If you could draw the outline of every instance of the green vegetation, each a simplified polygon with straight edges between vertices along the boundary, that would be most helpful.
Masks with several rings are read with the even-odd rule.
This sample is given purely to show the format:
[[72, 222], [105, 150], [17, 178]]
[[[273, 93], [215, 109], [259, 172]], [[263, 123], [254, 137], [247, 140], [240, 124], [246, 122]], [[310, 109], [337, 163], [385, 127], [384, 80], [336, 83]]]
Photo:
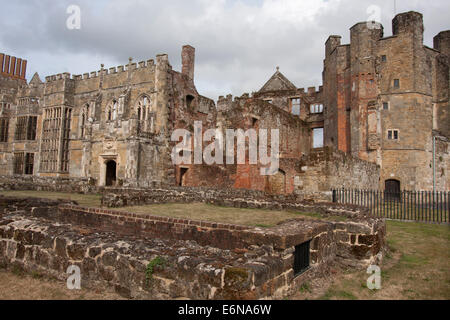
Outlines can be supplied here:
[[313, 288], [311, 293], [301, 289], [294, 299], [356, 299], [371, 300], [384, 299], [393, 300], [416, 299], [431, 299], [450, 300], [450, 226], [394, 221], [387, 221], [387, 241], [391, 251], [384, 257], [384, 262], [380, 265], [381, 271], [381, 290], [371, 290], [367, 288], [367, 280], [369, 276], [364, 269], [356, 272], [350, 268], [346, 271], [339, 273], [328, 288]]
[[146, 279], [147, 285], [152, 278], [152, 277], [156, 267], [164, 267], [166, 263], [165, 259], [159, 256], [157, 256], [157, 257], [150, 261], [147, 266], [146, 269]]

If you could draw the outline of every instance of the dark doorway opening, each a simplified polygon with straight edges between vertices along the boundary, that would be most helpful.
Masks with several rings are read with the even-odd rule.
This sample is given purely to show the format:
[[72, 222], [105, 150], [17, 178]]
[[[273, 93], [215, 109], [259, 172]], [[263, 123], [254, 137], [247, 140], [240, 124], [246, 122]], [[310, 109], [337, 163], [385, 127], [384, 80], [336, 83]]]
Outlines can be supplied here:
[[180, 173], [179, 186], [185, 186], [186, 172], [187, 174], [188, 168], [180, 168]]
[[116, 168], [117, 166], [115, 161], [111, 160], [106, 163], [106, 186], [114, 186], [116, 182]]
[[385, 181], [385, 198], [389, 200], [396, 200], [400, 199], [401, 188], [400, 181], [392, 179]]
[[293, 265], [294, 272], [294, 276], [297, 276], [303, 273], [310, 268], [310, 241], [309, 241], [302, 244], [295, 246], [294, 259], [294, 267]]
[[188, 109], [190, 109], [192, 106], [193, 102], [195, 98], [195, 97], [191, 95], [187, 95], [186, 98], [186, 104]]

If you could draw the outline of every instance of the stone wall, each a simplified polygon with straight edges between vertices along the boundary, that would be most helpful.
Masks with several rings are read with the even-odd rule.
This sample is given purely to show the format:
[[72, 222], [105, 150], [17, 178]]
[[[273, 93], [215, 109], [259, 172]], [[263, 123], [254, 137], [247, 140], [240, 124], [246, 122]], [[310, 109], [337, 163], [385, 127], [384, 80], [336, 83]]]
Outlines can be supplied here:
[[24, 176], [19, 175], [15, 176], [0, 176], [0, 190], [26, 190], [47, 191], [66, 192], [89, 193], [98, 192], [102, 189], [95, 186], [95, 182], [91, 179], [86, 178], [81, 179], [64, 177], [58, 178], [50, 177]]
[[[102, 287], [112, 289], [126, 297], [164, 299], [179, 298], [204, 299], [239, 299], [280, 298], [295, 291], [300, 284], [327, 271], [333, 262], [356, 266], [361, 266], [380, 261], [384, 247], [385, 224], [382, 220], [366, 218], [362, 215], [349, 221], [325, 221], [306, 219], [298, 219], [287, 221], [269, 229], [142, 215], [99, 209], [82, 208], [68, 202], [34, 199], [24, 199], [0, 197], [0, 264], [9, 268], [22, 268], [29, 272], [38, 272], [65, 280], [67, 267], [72, 264], [80, 266], [82, 274], [82, 285], [87, 288]], [[311, 240], [310, 269], [298, 277], [294, 275], [293, 265], [295, 246]], [[153, 274], [145, 276], [148, 264], [156, 264]]]
[[378, 190], [380, 173], [380, 167], [375, 164], [351, 156], [340, 151], [334, 151], [326, 147], [323, 151], [313, 152], [309, 155], [302, 158], [299, 165], [300, 170], [295, 179], [295, 191], [308, 199], [325, 200], [331, 201], [331, 190], [340, 188], [353, 189]]
[[[103, 195], [103, 205], [114, 207], [163, 203], [180, 203], [203, 202], [215, 205], [240, 208], [257, 208], [269, 210], [291, 210], [299, 212], [319, 214], [323, 217], [333, 217], [325, 223], [332, 228], [324, 234], [325, 238], [333, 234], [325, 243], [336, 242], [337, 246], [336, 259], [347, 265], [360, 265], [378, 260], [377, 255], [384, 249], [386, 231], [384, 221], [371, 216], [367, 208], [355, 206], [304, 200], [302, 195], [276, 196], [269, 196], [259, 191], [231, 189], [227, 190], [219, 190], [204, 188], [174, 188], [170, 190], [160, 189], [145, 190], [133, 189], [123, 189], [111, 190]], [[249, 227], [231, 226], [233, 236], [227, 233], [217, 232], [214, 228], [218, 226], [222, 228], [227, 225], [205, 222], [197, 224], [183, 219], [160, 217], [158, 221], [179, 224], [179, 230], [184, 230], [181, 234], [202, 243], [228, 248], [232, 246], [245, 246], [251, 244], [264, 244], [264, 238], [277, 247], [280, 242], [293, 246], [300, 243], [298, 238], [290, 238], [287, 228], [291, 222], [285, 222], [280, 229], [275, 228], [263, 229], [262, 234]], [[196, 230], [192, 225], [205, 228], [212, 228], [210, 233], [205, 239], [197, 238]], [[302, 230], [307, 228], [310, 221], [294, 232], [298, 237]], [[116, 210], [107, 212], [117, 214]], [[316, 247], [314, 240], [312, 248]], [[158, 227], [166, 230], [166, 227]], [[168, 233], [172, 236], [176, 233]]]

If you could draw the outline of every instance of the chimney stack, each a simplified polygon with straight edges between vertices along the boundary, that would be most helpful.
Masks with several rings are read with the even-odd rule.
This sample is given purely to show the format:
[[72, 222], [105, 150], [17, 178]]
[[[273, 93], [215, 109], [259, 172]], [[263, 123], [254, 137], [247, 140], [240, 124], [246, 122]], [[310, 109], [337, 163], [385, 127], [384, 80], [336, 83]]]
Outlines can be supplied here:
[[186, 75], [189, 79], [193, 81], [194, 79], [195, 54], [195, 48], [189, 45], [185, 45], [182, 49], [182, 74]]

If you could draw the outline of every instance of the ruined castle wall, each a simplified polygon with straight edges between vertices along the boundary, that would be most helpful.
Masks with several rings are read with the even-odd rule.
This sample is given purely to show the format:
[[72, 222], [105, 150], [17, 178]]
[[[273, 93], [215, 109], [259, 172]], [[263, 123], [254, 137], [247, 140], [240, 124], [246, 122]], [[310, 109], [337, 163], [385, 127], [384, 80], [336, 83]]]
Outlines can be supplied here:
[[[105, 210], [82, 208], [50, 200], [6, 198], [2, 197], [0, 201], [0, 262], [3, 267], [23, 269], [28, 272], [37, 272], [66, 280], [66, 270], [69, 265], [80, 266], [83, 287], [112, 288], [118, 293], [128, 298], [143, 298], [164, 299], [177, 298], [206, 299], [241, 299], [280, 298], [297, 290], [301, 283], [325, 272], [335, 258], [345, 264], [361, 266], [381, 258], [384, 245], [385, 224], [376, 221], [366, 220], [349, 223], [339, 222], [335, 226], [317, 221], [295, 220], [268, 230], [177, 219], [142, 216]], [[310, 269], [299, 276], [293, 275], [294, 245], [310, 240]], [[151, 274], [145, 272], [148, 263], [157, 260], [162, 263], [155, 266]], [[195, 237], [197, 242], [173, 239]], [[168, 237], [173, 240], [154, 239], [155, 234], [164, 238]], [[220, 247], [229, 247], [233, 250], [224, 250]], [[142, 238], [150, 235], [151, 240]]]
[[343, 188], [348, 189], [355, 189], [378, 190], [380, 169], [376, 164], [365, 161], [340, 151], [334, 151], [327, 147], [323, 152], [315, 152], [303, 158], [299, 165], [300, 171], [295, 179], [295, 192], [302, 195], [306, 198], [317, 199], [321, 199], [331, 201], [331, 190]]

